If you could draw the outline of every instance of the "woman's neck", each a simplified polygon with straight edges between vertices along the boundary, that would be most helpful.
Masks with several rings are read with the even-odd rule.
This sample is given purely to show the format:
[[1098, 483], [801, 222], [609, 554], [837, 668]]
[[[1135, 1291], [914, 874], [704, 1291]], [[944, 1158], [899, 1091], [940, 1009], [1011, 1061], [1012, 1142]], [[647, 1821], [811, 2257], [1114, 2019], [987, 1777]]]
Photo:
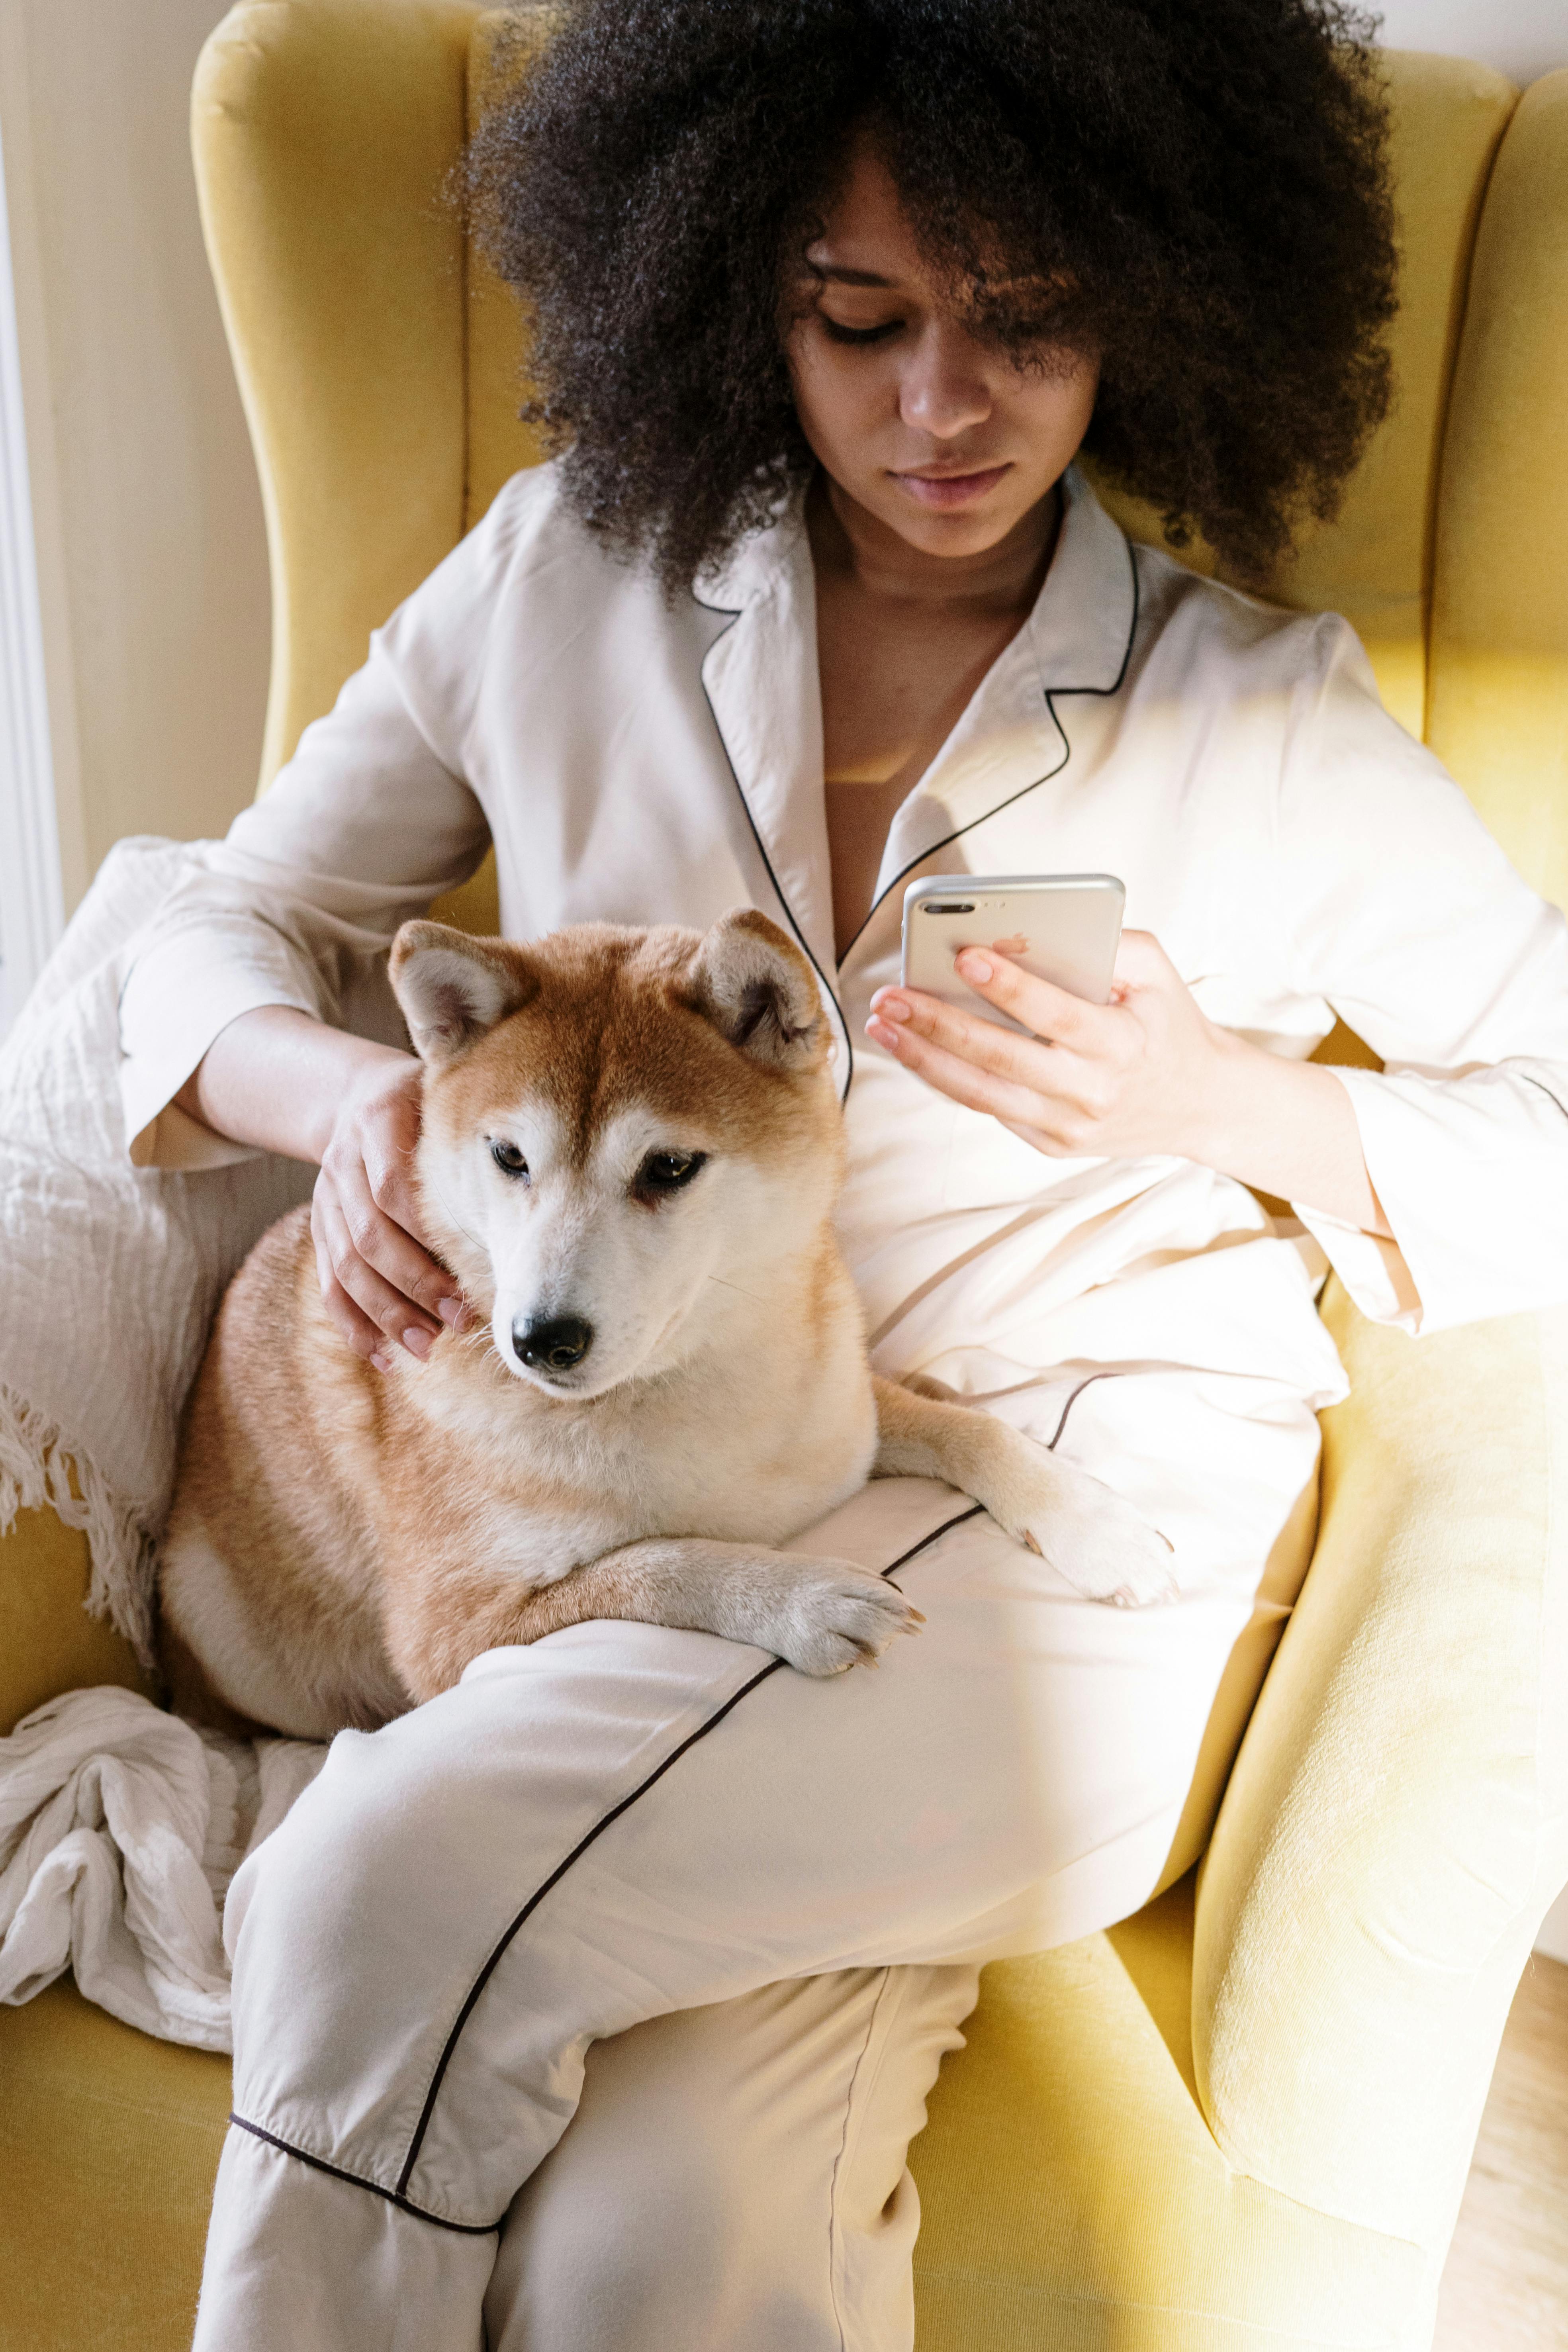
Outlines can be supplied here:
[[913, 547], [820, 470], [808, 496], [807, 520], [816, 566], [876, 597], [992, 614], [1021, 614], [1033, 607], [1048, 569], [1059, 530], [1063, 500], [1058, 483], [994, 547], [971, 555], [940, 556]]

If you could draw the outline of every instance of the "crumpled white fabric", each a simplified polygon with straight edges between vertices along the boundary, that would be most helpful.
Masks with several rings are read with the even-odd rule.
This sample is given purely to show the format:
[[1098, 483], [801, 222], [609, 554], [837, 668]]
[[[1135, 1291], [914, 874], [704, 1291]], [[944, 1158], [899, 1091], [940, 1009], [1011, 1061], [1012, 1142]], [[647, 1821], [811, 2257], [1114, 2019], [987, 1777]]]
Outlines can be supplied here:
[[70, 1968], [85, 1998], [150, 2034], [214, 2051], [230, 2052], [230, 1979], [221, 1932], [222, 1905], [235, 1870], [283, 1818], [325, 1759], [326, 1745], [282, 1738], [239, 1739], [195, 1728], [131, 1691], [110, 1686], [69, 1692], [36, 1708], [0, 1744], [0, 2001], [20, 2005]]

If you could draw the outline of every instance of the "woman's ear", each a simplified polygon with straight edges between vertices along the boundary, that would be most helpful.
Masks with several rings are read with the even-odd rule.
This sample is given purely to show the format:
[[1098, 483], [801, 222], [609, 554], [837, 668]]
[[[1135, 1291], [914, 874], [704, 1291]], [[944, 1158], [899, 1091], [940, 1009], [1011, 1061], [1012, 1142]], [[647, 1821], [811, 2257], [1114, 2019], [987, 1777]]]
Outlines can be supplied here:
[[538, 984], [526, 950], [500, 939], [478, 939], [451, 927], [426, 920], [405, 922], [394, 940], [390, 962], [391, 982], [419, 1055], [431, 1067], [440, 1067], [528, 1002]]
[[702, 938], [689, 972], [694, 1003], [733, 1045], [757, 1061], [780, 1069], [802, 1070], [821, 1056], [826, 1034], [820, 994], [810, 963], [779, 927], [756, 909], [740, 908], [724, 915]]

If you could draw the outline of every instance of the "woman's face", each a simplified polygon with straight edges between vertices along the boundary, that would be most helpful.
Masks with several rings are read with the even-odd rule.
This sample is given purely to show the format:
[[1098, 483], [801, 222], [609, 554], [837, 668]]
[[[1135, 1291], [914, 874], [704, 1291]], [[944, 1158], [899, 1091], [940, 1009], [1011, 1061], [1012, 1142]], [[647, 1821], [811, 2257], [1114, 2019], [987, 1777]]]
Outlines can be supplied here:
[[873, 144], [863, 139], [820, 238], [808, 248], [800, 300], [807, 305], [788, 331], [786, 350], [801, 425], [813, 452], [836, 484], [911, 547], [936, 556], [974, 556], [994, 547], [1054, 486], [1078, 450], [1089, 421], [1099, 382], [1095, 361], [1054, 350], [1046, 367], [1020, 370], [1005, 352], [975, 338], [927, 268], [889, 172]]

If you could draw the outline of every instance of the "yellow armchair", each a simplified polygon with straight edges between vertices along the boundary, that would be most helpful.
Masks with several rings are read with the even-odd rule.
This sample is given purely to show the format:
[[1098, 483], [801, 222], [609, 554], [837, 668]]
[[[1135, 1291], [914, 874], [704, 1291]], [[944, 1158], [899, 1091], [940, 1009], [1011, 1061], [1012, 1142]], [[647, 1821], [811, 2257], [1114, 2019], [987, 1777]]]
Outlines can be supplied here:
[[[1204, 1864], [1131, 1922], [1065, 1950], [989, 1969], [967, 2051], [945, 2068], [914, 2158], [926, 2214], [916, 2265], [921, 2352], [1257, 2352], [1429, 2344], [1438, 2281], [1505, 2014], [1542, 1913], [1568, 1874], [1568, 1711], [1542, 1701], [1568, 1685], [1568, 1315], [1522, 1318], [1417, 1341], [1367, 1326], [1335, 1287], [1324, 1305], [1355, 1387], [1325, 1421], [1323, 1515], [1311, 1573], [1255, 1708], [1258, 1661], [1240, 1661], [1215, 1733], [1224, 1753], [1252, 1710]], [[491, 22], [458, 0], [241, 0], [207, 43], [195, 89], [194, 132], [205, 222], [261, 475], [272, 556], [275, 642], [262, 783], [363, 655], [368, 630], [437, 562], [536, 445], [516, 418], [517, 313], [470, 253], [444, 189], [489, 70]], [[1368, 640], [1389, 705], [1447, 759], [1523, 870], [1560, 901], [1568, 889], [1568, 72], [1519, 95], [1496, 75], [1450, 59], [1392, 58], [1405, 266], [1397, 409], [1356, 478], [1341, 523], [1311, 540], [1275, 590], [1288, 603], [1344, 610]], [[228, 2101], [223, 2062], [153, 2042], [89, 2008], [64, 1983], [0, 2019], [0, 2352], [176, 2352], [189, 2338], [209, 2189]], [[36, 1512], [0, 1546], [0, 1728], [58, 1689], [138, 1677], [127, 1646], [83, 1616], [85, 1539]], [[447, 913], [485, 927], [494, 891], [482, 873]]]

